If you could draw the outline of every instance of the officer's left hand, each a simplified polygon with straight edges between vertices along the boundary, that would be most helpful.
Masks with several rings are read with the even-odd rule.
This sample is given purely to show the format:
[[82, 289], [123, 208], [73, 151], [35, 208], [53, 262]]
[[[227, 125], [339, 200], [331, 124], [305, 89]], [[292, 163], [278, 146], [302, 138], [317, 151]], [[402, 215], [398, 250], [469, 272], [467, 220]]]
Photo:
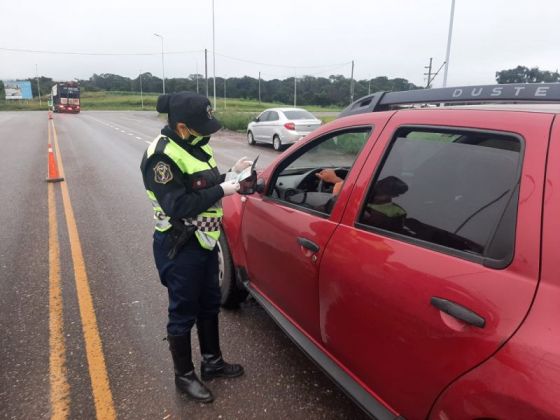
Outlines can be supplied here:
[[252, 165], [254, 163], [253, 162], [249, 160], [248, 161], [246, 156], [244, 156], [237, 161], [232, 168], [233, 171], [239, 174], [240, 173], [244, 170]]

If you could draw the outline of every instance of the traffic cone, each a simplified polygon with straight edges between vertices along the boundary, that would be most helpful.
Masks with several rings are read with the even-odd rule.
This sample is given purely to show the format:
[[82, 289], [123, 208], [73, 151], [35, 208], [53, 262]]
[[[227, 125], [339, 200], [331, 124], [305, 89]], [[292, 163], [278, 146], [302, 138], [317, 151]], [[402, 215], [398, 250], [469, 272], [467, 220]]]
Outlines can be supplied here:
[[48, 148], [48, 176], [46, 180], [48, 182], [59, 182], [64, 180], [64, 178], [60, 177], [59, 174], [52, 147], [49, 143]]
[[51, 120], [53, 119], [52, 112], [50, 109], [48, 112], [48, 119]]

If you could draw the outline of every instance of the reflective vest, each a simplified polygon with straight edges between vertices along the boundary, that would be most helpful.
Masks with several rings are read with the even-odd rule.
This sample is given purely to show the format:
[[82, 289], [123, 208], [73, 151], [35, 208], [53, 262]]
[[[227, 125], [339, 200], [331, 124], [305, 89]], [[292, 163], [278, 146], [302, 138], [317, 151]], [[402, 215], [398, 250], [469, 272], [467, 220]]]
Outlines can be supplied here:
[[[190, 178], [195, 179], [197, 175], [202, 177], [209, 172], [218, 174], [217, 166], [213, 156], [212, 148], [207, 144], [200, 147], [211, 157], [207, 162], [197, 159], [172, 140], [165, 136], [160, 135], [149, 146], [145, 154], [142, 165], [143, 176], [147, 176], [144, 166], [149, 158], [155, 154], [163, 154], [167, 156], [175, 163], [182, 173], [189, 176]], [[220, 200], [211, 207], [193, 218], [182, 218], [184, 224], [197, 226], [195, 234], [200, 244], [203, 248], [211, 250], [215, 247], [220, 235], [220, 229], [223, 212]], [[167, 216], [158, 202], [154, 193], [150, 190], [146, 190], [154, 210], [154, 218], [156, 221], [155, 229], [161, 232], [167, 231], [172, 227], [169, 216]]]

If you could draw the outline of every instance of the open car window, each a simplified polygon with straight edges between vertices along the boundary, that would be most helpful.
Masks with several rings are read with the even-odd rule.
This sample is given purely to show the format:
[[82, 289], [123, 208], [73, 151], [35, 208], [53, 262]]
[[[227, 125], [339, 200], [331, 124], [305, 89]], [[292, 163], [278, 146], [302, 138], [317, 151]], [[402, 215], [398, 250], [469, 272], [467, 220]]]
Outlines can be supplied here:
[[[286, 204], [304, 210], [328, 215], [332, 210], [339, 192], [347, 175], [353, 166], [356, 159], [370, 135], [371, 127], [364, 127], [329, 134], [315, 140], [287, 159], [279, 168], [273, 178], [272, 187], [269, 191], [269, 196]], [[322, 172], [323, 179], [317, 175]]]

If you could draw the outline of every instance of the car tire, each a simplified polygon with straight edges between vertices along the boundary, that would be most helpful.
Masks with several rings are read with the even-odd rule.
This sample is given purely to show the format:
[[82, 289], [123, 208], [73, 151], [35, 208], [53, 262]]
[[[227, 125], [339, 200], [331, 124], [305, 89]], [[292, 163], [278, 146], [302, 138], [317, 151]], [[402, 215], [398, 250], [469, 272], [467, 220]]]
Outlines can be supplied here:
[[255, 143], [256, 143], [252, 132], [250, 131], [248, 131], [247, 134], [247, 141], [249, 145], [255, 145]]
[[282, 150], [282, 143], [280, 138], [278, 135], [274, 135], [273, 140], [273, 146], [274, 150], [278, 151]]
[[219, 283], [221, 291], [221, 306], [227, 309], [237, 309], [242, 302], [246, 299], [248, 294], [247, 290], [238, 286], [233, 263], [225, 234], [222, 232], [217, 244], [218, 248], [219, 274]]

